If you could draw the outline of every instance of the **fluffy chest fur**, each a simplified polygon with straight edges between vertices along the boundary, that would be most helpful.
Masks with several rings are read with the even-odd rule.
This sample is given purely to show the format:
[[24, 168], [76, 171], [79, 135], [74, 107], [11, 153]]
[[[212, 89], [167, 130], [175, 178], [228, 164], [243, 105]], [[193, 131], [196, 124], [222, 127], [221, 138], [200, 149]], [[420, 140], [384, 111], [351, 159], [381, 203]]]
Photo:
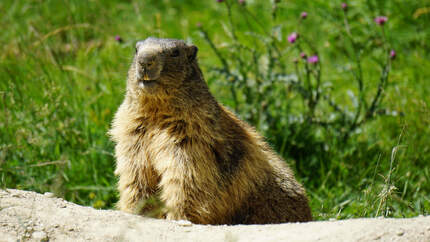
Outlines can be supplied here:
[[[130, 103], [126, 100], [119, 109], [116, 115], [111, 132], [113, 139], [120, 147], [116, 150], [122, 153], [118, 157], [128, 157], [128, 159], [118, 160], [116, 173], [120, 174], [122, 169], [129, 166], [144, 167], [152, 166], [159, 175], [168, 176], [175, 174], [182, 176], [190, 176], [198, 170], [203, 169], [210, 171], [214, 170], [214, 166], [217, 166], [215, 154], [211, 151], [216, 148], [219, 138], [221, 137], [217, 137], [216, 126], [207, 124], [215, 124], [216, 120], [203, 114], [187, 114], [181, 110], [181, 115], [177, 115], [170, 110], [163, 110], [154, 106], [130, 109]], [[167, 174], [171, 171], [173, 174]]]

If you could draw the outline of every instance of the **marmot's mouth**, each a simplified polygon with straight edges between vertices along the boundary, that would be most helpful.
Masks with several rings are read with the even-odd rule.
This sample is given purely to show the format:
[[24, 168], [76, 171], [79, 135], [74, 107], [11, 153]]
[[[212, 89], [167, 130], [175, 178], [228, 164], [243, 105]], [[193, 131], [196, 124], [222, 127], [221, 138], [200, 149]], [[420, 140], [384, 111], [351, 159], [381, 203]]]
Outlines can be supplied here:
[[146, 80], [140, 79], [142, 80], [138, 80], [138, 86], [142, 88], [150, 87], [154, 86], [157, 82], [157, 80]]

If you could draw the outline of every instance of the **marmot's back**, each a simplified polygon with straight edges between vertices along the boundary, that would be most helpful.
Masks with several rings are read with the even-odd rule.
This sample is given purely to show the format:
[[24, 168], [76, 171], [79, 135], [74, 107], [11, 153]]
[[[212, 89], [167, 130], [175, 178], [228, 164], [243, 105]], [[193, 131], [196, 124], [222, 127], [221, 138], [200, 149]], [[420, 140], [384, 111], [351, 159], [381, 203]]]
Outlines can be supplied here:
[[118, 205], [121, 210], [136, 213], [142, 213], [153, 208], [144, 202], [153, 197], [163, 202], [165, 215], [168, 219], [186, 219], [195, 223], [210, 224], [231, 224], [276, 223], [302, 221], [308, 221], [312, 219], [310, 210], [304, 189], [295, 179], [292, 172], [251, 127], [237, 118], [234, 114], [218, 104], [209, 91], [196, 60], [197, 47], [186, 44], [179, 40], [149, 38], [137, 44], [135, 57], [128, 76], [126, 98], [116, 114], [110, 133], [117, 144], [115, 152], [117, 160], [116, 172], [119, 176], [120, 201]]

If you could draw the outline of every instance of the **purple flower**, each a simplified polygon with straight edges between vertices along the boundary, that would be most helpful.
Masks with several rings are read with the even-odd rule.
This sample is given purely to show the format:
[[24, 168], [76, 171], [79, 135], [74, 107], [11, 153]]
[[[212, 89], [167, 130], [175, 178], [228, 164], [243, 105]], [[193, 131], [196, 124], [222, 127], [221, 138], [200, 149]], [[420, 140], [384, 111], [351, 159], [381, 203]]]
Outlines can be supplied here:
[[122, 43], [123, 42], [122, 38], [118, 35], [117, 36], [116, 34], [115, 39], [117, 42]]
[[307, 57], [306, 53], [302, 52], [301, 51], [300, 56], [302, 59], [306, 59]]
[[377, 24], [382, 26], [383, 25], [388, 21], [388, 18], [385, 16], [379, 16], [374, 19], [374, 20]]
[[288, 37], [289, 38], [287, 38], [290, 43], [295, 43], [295, 42], [299, 36], [296, 32], [291, 33]]
[[396, 51], [395, 50], [391, 50], [390, 53], [390, 57], [393, 61], [396, 57]]
[[302, 12], [300, 16], [301, 16], [302, 19], [306, 19], [308, 15], [308, 13], [306, 12]]
[[313, 55], [315, 56], [310, 56], [307, 60], [308, 62], [314, 64], [319, 62], [319, 59], [317, 55]]
[[238, 3], [241, 5], [245, 5], [246, 3], [246, 1], [244, 0], [238, 0]]
[[224, 0], [215, 0], [219, 3], [225, 2], [224, 1]]
[[342, 3], [341, 6], [344, 11], [347, 11], [348, 7], [347, 3]]

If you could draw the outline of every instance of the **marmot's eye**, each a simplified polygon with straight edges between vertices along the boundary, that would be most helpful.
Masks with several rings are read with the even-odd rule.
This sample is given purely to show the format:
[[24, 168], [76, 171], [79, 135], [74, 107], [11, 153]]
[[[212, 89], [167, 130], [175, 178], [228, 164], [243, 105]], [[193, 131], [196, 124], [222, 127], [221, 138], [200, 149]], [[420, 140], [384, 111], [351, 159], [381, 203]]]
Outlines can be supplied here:
[[178, 57], [180, 53], [178, 49], [176, 49], [174, 50], [173, 51], [171, 54], [171, 57]]
[[137, 54], [138, 50], [136, 46], [135, 49], [135, 54]]

